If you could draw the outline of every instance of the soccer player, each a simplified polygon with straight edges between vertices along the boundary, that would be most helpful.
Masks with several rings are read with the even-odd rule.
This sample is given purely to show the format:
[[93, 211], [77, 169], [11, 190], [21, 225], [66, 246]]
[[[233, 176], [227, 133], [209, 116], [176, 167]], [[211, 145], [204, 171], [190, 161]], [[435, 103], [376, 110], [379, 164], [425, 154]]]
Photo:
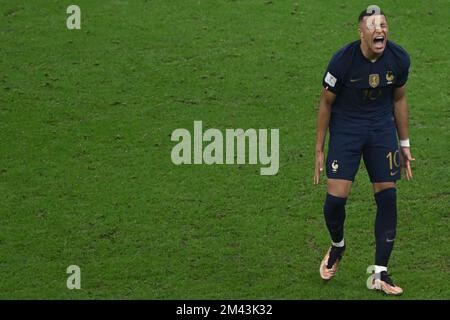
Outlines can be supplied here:
[[[380, 290], [389, 295], [399, 295], [404, 291], [394, 283], [387, 271], [388, 262], [392, 251], [396, 232], [397, 217], [396, 198], [396, 182], [401, 176], [401, 167], [405, 168], [407, 181], [412, 178], [411, 165], [412, 159], [408, 135], [408, 108], [405, 93], [410, 63], [410, 59], [406, 51], [398, 45], [388, 39], [388, 26], [385, 13], [368, 9], [360, 13], [358, 29], [360, 40], [350, 43], [335, 53], [330, 62], [324, 76], [317, 123], [316, 152], [314, 183], [318, 184], [324, 164], [324, 142], [328, 127], [330, 132], [328, 152], [326, 161], [327, 193], [323, 209], [325, 220], [332, 242], [320, 266], [320, 277], [325, 280], [330, 280], [336, 273], [346, 247], [344, 236], [345, 205], [362, 157], [372, 184], [377, 208], [375, 223], [375, 234], [376, 244], [375, 253], [374, 280], [370, 288]], [[400, 139], [400, 151], [396, 140]]]

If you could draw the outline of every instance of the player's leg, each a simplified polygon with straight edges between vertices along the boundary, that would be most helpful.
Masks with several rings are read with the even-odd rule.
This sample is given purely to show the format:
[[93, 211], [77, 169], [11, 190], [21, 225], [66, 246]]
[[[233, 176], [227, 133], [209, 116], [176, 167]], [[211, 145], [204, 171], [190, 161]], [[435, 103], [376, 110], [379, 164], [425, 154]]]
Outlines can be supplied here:
[[361, 155], [361, 152], [357, 145], [361, 145], [360, 136], [350, 136], [342, 134], [331, 134], [330, 138], [326, 168], [328, 180], [327, 181], [327, 193], [323, 209], [324, 216], [326, 224], [332, 243], [321, 263], [320, 268], [320, 274], [323, 280], [327, 280], [331, 279], [337, 271], [339, 263], [345, 250], [344, 233], [344, 225], [346, 213], [345, 208], [346, 203], [355, 176], [358, 169]]
[[379, 132], [372, 136], [370, 144], [364, 149], [363, 156], [373, 187], [377, 210], [375, 222], [375, 238], [376, 242], [375, 259], [375, 269], [376, 277], [373, 284], [373, 289], [383, 290], [387, 294], [397, 295], [403, 293], [402, 289], [395, 285], [388, 275], [387, 270], [388, 264], [393, 248], [396, 235], [397, 221], [397, 206], [396, 181], [400, 176], [400, 171], [397, 140], [394, 128]]
[[376, 254], [375, 252], [375, 265], [385, 267], [387, 271], [388, 263], [392, 252], [396, 234], [397, 218], [396, 191], [395, 182], [385, 183], [374, 183], [374, 193], [377, 209], [375, 224]]
[[327, 181], [327, 193], [323, 209], [326, 225], [331, 238], [331, 244], [320, 265], [320, 274], [322, 279], [327, 280], [331, 279], [337, 272], [340, 260], [341, 260], [345, 250], [344, 233], [344, 225], [346, 213], [345, 210], [346, 201], [351, 189], [352, 181], [347, 180], [329, 179]]
[[394, 245], [396, 235], [397, 221], [397, 198], [395, 182], [385, 182], [381, 183], [374, 183], [373, 185], [375, 193], [374, 195], [377, 207], [377, 210], [375, 222], [375, 237], [376, 241], [375, 260], [375, 270], [376, 278], [374, 279], [372, 288], [375, 289], [381, 290], [387, 294], [394, 295], [399, 295], [403, 293], [402, 289], [394, 284], [388, 273], [388, 264]]
[[351, 180], [335, 179], [327, 179], [327, 193], [323, 209], [324, 216], [327, 228], [329, 232], [333, 245], [337, 247], [344, 247], [344, 225], [346, 213], [345, 208], [346, 202], [353, 182]]

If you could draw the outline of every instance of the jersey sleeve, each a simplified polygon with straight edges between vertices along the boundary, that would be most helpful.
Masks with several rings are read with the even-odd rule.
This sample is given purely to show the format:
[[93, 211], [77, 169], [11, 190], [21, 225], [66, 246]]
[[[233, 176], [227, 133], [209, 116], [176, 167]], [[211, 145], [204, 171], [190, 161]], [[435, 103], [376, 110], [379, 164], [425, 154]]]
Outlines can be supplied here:
[[410, 65], [410, 58], [408, 54], [404, 53], [404, 54], [399, 65], [400, 65], [400, 72], [397, 81], [395, 82], [395, 86], [397, 87], [401, 87], [406, 84], [408, 78]]
[[342, 87], [344, 80], [344, 73], [341, 66], [340, 61], [340, 54], [335, 54], [332, 58], [329, 63], [326, 71], [324, 75], [322, 84], [325, 89], [334, 93], [334, 94], [338, 94]]

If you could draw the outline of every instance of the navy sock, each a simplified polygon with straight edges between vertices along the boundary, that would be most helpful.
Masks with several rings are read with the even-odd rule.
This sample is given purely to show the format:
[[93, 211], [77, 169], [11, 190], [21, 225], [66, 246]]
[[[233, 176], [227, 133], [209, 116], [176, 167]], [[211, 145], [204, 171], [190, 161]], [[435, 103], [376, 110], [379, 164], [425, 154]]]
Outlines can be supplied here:
[[336, 243], [342, 241], [344, 236], [345, 207], [346, 202], [347, 198], [336, 197], [327, 193], [323, 210], [327, 228], [330, 234], [332, 241]]
[[375, 264], [381, 266], [387, 267], [388, 263], [393, 247], [396, 234], [397, 215], [396, 198], [396, 188], [389, 188], [374, 194], [377, 206], [377, 212], [375, 224], [376, 251], [375, 256]]

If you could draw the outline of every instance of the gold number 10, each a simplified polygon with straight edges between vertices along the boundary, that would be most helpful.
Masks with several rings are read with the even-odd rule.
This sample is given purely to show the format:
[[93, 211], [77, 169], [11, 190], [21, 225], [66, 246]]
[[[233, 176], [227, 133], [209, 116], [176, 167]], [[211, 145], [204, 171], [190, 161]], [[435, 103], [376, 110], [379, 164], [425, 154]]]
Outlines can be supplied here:
[[396, 153], [389, 152], [386, 157], [387, 158], [389, 159], [390, 169], [391, 170], [393, 170], [393, 164], [395, 167], [399, 167], [399, 162], [398, 164], [397, 159], [396, 157], [399, 152], [398, 150], [394, 152]]

